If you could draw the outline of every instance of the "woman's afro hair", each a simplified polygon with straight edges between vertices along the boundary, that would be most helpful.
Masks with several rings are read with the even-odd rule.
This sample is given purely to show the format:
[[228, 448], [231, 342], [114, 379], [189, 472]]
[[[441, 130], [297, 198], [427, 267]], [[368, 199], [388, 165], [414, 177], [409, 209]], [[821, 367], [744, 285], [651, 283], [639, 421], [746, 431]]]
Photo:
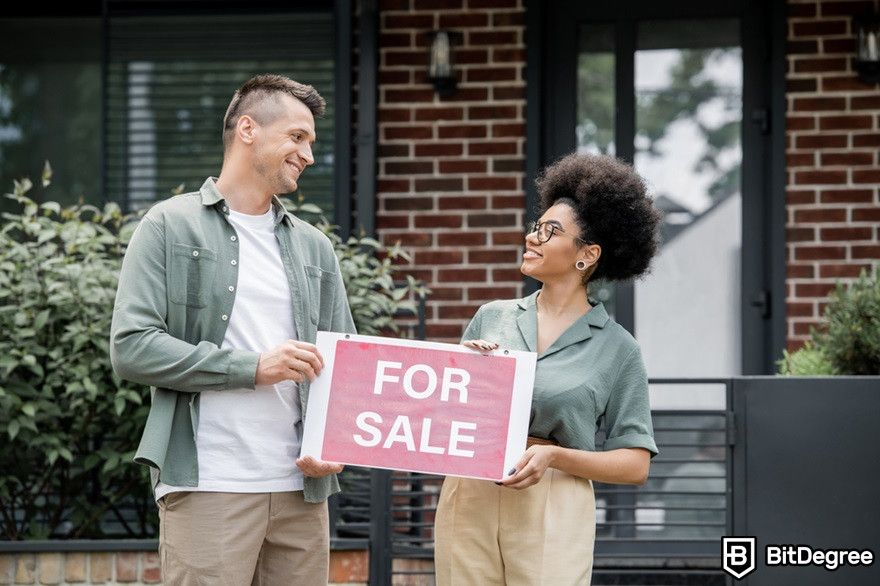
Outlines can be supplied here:
[[571, 154], [559, 160], [545, 169], [537, 181], [537, 186], [542, 214], [561, 198], [570, 199], [564, 203], [573, 204], [576, 219], [581, 231], [581, 239], [601, 246], [602, 252], [596, 268], [589, 278], [616, 281], [640, 277], [647, 272], [652, 258], [659, 248], [659, 228], [662, 216], [647, 193], [645, 183], [632, 167], [613, 157], [601, 155]]

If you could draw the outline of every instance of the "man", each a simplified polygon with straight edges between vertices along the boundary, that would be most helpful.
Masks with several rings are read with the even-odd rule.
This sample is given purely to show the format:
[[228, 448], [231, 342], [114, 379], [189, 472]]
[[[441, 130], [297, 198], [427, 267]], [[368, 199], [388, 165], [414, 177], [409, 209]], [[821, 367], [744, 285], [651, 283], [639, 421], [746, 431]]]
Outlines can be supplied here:
[[338, 490], [338, 464], [298, 458], [310, 383], [320, 372], [324, 362], [313, 342], [318, 330], [355, 332], [332, 243], [318, 230], [285, 211], [275, 195], [293, 192], [304, 169], [314, 162], [311, 146], [316, 140], [314, 118], [324, 113], [325, 102], [314, 88], [277, 75], [260, 75], [249, 80], [234, 94], [223, 123], [224, 158], [220, 177], [207, 179], [199, 191], [173, 197], [150, 208], [133, 235], [123, 263], [111, 329], [111, 360], [121, 378], [153, 386], [151, 409], [135, 461], [150, 466], [160, 515], [160, 555], [165, 584], [282, 585], [327, 583], [329, 560], [327, 497]]

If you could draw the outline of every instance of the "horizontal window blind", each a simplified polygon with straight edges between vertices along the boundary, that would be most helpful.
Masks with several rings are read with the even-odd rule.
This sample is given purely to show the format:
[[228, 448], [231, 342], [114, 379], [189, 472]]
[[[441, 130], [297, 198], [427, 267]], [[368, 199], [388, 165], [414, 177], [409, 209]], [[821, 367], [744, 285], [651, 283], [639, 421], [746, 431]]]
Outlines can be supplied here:
[[328, 103], [325, 116], [316, 120], [315, 164], [305, 171], [296, 194], [321, 207], [332, 219], [334, 200], [334, 24], [332, 11], [281, 14], [177, 16], [110, 16], [108, 23], [108, 44], [106, 124], [106, 183], [108, 196], [128, 209], [140, 209], [168, 196], [182, 184], [184, 191], [196, 191], [208, 175], [218, 175], [222, 162], [222, 119], [234, 91], [251, 76], [262, 73], [276, 73], [315, 86]]

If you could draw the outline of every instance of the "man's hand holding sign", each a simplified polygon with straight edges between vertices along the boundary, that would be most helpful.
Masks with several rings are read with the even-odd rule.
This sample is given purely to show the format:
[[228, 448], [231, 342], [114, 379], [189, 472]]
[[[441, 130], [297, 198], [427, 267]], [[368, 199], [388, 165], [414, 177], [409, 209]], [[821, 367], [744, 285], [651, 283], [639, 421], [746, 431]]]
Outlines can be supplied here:
[[471, 349], [456, 345], [319, 332], [316, 345], [324, 359], [324, 369], [311, 385], [302, 452], [303, 457], [363, 466], [499, 480], [517, 463], [525, 450], [536, 358], [534, 353], [506, 351], [493, 355], [474, 353]]

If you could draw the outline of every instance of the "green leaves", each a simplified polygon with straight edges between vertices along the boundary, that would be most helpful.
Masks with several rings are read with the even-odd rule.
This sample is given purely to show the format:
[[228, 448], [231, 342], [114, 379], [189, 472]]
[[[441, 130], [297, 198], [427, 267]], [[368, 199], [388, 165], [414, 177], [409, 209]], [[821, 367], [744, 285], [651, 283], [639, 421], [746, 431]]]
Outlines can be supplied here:
[[[12, 522], [0, 520], [0, 538], [10, 539], [57, 534], [66, 520], [79, 519], [69, 530], [71, 535], [101, 537], [100, 515], [95, 516], [90, 484], [98, 479], [97, 489], [111, 502], [123, 498], [148, 499], [150, 488], [140, 467], [121, 463], [138, 441], [147, 414], [142, 405], [149, 389], [127, 385], [122, 389], [114, 381], [108, 357], [108, 337], [117, 277], [125, 244], [122, 227], [130, 235], [135, 216], [124, 216], [115, 204], [99, 208], [83, 205], [64, 208], [54, 200], [38, 204], [28, 197], [34, 186], [28, 179], [17, 181], [9, 198], [19, 204], [0, 226], [0, 327], [5, 334], [0, 338], [0, 435], [3, 439], [0, 462], [4, 477], [2, 507], [19, 511]], [[117, 454], [117, 465], [99, 477], [93, 475], [94, 463], [85, 461], [100, 446], [100, 464], [106, 462], [108, 452]], [[39, 184], [44, 188], [51, 183], [52, 168], [46, 163]], [[54, 520], [55, 525], [34, 524], [36, 519]], [[53, 496], [64, 494], [65, 502]]]
[[363, 234], [353, 235], [344, 241], [336, 231], [336, 227], [326, 220], [321, 209], [313, 204], [304, 203], [302, 199], [295, 202], [285, 198], [281, 200], [290, 212], [301, 215], [305, 214], [306, 219], [319, 218], [314, 223], [332, 242], [338, 259], [352, 314], [358, 333], [368, 335], [388, 335], [401, 333], [397, 318], [416, 315], [415, 299], [428, 295], [429, 290], [409, 277], [401, 284], [395, 284], [396, 264], [411, 260], [410, 255], [402, 249], [399, 243], [386, 247], [376, 240]]
[[305, 203], [299, 206], [298, 211], [300, 213], [305, 213], [312, 214], [321, 215], [323, 212], [319, 206], [313, 204]]
[[828, 325], [826, 332], [813, 332], [813, 337], [817, 345], [822, 347], [832, 362], [842, 373], [856, 375], [880, 375], [880, 268], [875, 265], [872, 277], [864, 269], [857, 280], [847, 285], [839, 281], [825, 312], [825, 319]]
[[792, 353], [786, 352], [778, 364], [780, 374], [803, 376], [830, 375], [880, 375], [880, 271], [875, 265], [873, 277], [863, 270], [857, 280], [848, 285], [838, 282], [825, 311], [825, 328], [811, 331], [811, 339], [800, 349]]

